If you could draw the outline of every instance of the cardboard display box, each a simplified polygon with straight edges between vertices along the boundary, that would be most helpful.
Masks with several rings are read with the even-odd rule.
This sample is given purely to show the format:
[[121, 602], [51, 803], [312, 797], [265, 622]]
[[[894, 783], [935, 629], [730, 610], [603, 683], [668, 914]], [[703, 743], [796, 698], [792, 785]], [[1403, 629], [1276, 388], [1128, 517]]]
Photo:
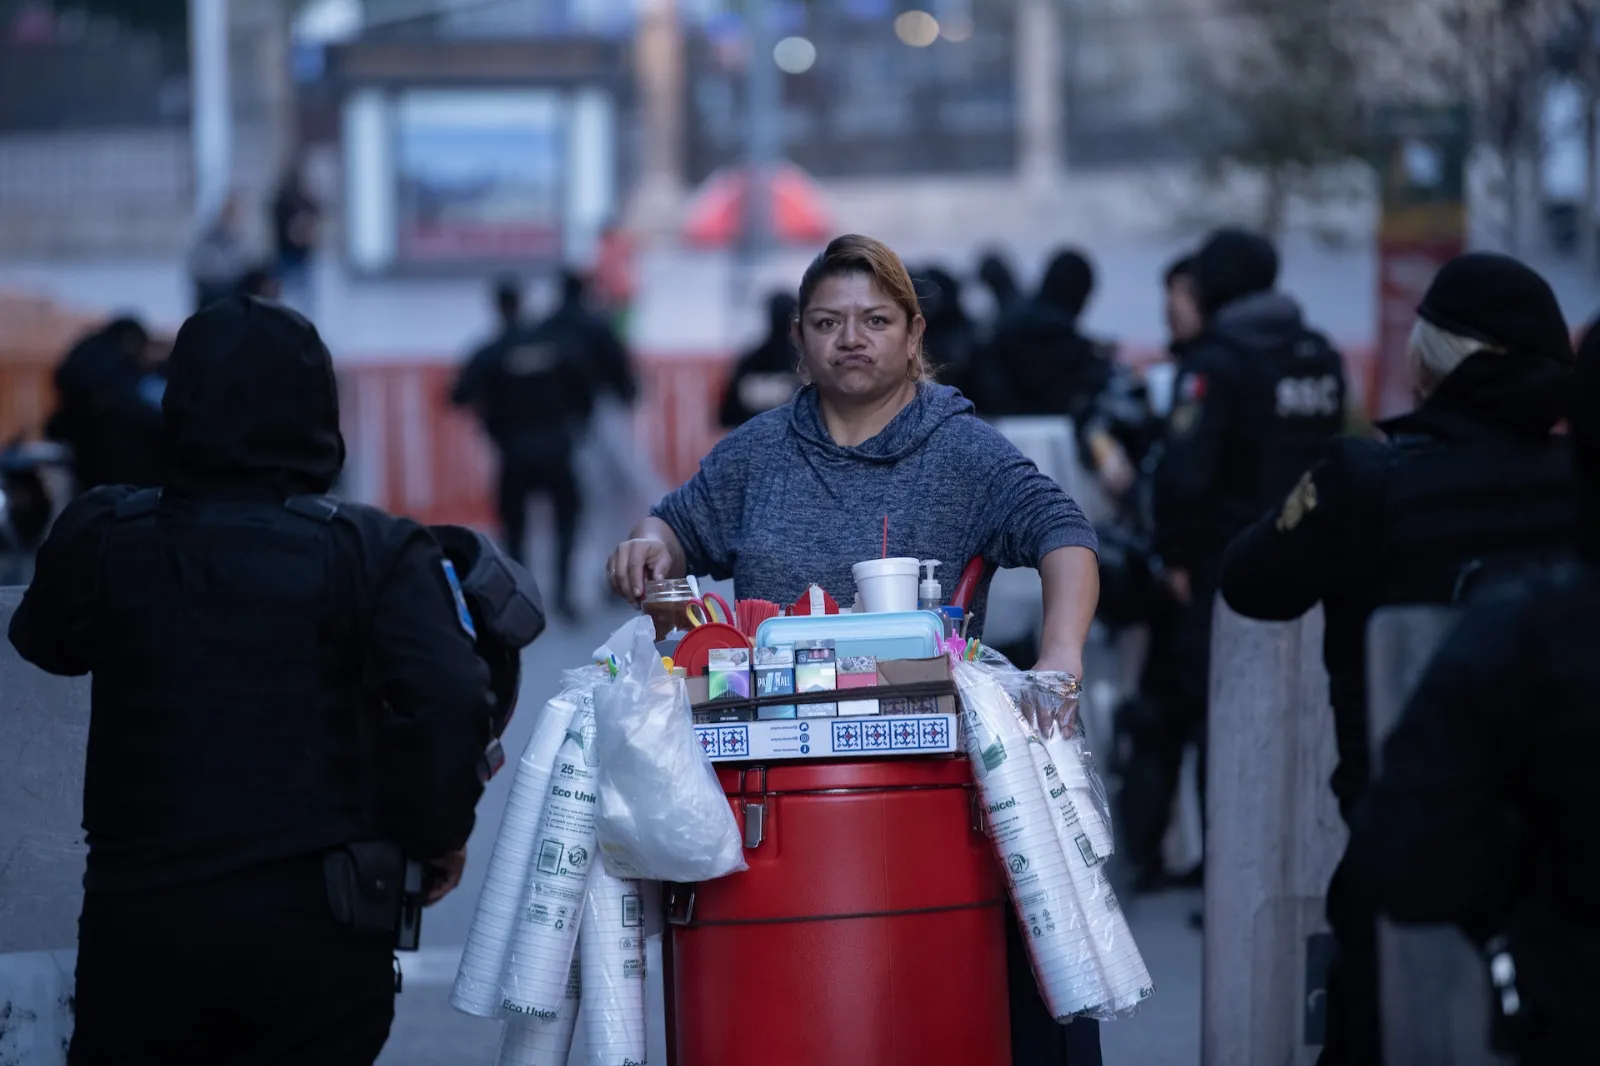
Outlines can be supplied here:
[[[878, 700], [879, 714], [838, 717], [803, 717], [791, 719], [759, 719], [760, 700], [710, 700], [707, 677], [691, 677], [685, 680], [694, 713], [697, 737], [712, 762], [944, 754], [959, 751], [957, 704], [948, 659], [942, 656], [928, 659], [879, 661], [877, 686], [848, 690], [853, 694]], [[838, 698], [832, 693], [784, 694], [773, 698], [783, 702], [803, 705], [807, 700], [833, 702]]]
[[947, 754], [958, 751], [959, 738], [956, 715], [950, 714], [927, 715], [865, 716], [837, 718], [764, 720], [694, 725], [698, 741], [712, 762], [758, 761]]

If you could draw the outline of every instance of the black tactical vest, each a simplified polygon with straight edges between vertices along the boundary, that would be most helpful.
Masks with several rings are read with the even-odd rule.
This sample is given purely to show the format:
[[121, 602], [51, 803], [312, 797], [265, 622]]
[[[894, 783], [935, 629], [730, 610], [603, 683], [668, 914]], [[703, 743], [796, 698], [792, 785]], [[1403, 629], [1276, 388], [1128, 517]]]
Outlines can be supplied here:
[[1460, 598], [1475, 583], [1515, 576], [1521, 570], [1571, 555], [1576, 537], [1576, 496], [1569, 451], [1564, 442], [1554, 439], [1542, 446], [1521, 443], [1493, 431], [1481, 430], [1447, 442], [1434, 436], [1400, 435], [1391, 440], [1396, 450], [1387, 476], [1382, 511], [1383, 539], [1380, 605], [1448, 603]]
[[108, 890], [149, 887], [197, 879], [378, 835], [375, 723], [361, 695], [364, 578], [339, 551], [332, 500], [296, 496], [287, 506], [271, 499], [162, 501], [159, 489], [128, 497], [107, 535], [99, 573], [101, 616], [86, 778], [84, 819], [90, 850], [86, 888]]
[[1220, 473], [1219, 510], [1223, 519], [1223, 544], [1284, 498], [1302, 475], [1324, 455], [1329, 441], [1344, 429], [1346, 390], [1342, 359], [1321, 335], [1308, 330], [1291, 342], [1270, 352], [1235, 350], [1236, 365], [1240, 368], [1238, 406], [1225, 447]]

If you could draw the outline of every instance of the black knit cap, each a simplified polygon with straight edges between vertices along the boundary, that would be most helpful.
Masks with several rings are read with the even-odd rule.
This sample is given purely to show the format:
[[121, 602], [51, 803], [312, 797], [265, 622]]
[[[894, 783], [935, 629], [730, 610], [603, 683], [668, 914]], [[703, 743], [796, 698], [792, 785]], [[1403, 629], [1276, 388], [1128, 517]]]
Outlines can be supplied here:
[[1515, 258], [1497, 253], [1474, 252], [1458, 256], [1444, 265], [1436, 275], [1416, 312], [1422, 319], [1450, 333], [1482, 341], [1519, 355], [1544, 358], [1570, 365], [1575, 360], [1570, 334], [1555, 294], [1542, 276]]
[[1274, 289], [1279, 271], [1279, 257], [1271, 241], [1265, 236], [1245, 229], [1229, 227], [1217, 230], [1208, 237], [1193, 260], [1192, 273], [1202, 312], [1208, 318], [1226, 305], [1247, 296]]

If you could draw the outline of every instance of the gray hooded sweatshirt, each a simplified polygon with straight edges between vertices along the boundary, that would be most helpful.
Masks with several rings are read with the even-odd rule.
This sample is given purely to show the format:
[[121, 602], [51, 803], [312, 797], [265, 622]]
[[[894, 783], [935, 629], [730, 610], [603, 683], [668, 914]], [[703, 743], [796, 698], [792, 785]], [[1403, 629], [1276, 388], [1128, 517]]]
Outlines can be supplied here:
[[[914, 400], [877, 435], [856, 448], [835, 445], [823, 423], [814, 386], [802, 390], [791, 404], [768, 411], [730, 433], [702, 462], [699, 472], [655, 507], [653, 514], [671, 526], [684, 548], [691, 573], [734, 579], [737, 596], [791, 604], [815, 581], [847, 608], [855, 599], [852, 564], [881, 556], [884, 518], [888, 518], [888, 555], [942, 560], [939, 575], [947, 601], [961, 570], [972, 557], [981, 556], [995, 568], [1036, 567], [1047, 553], [1068, 545], [1097, 549], [1095, 532], [1076, 503], [1000, 434], [973, 414], [973, 405], [952, 387], [923, 383]], [[981, 632], [988, 575], [973, 602], [972, 632]]]

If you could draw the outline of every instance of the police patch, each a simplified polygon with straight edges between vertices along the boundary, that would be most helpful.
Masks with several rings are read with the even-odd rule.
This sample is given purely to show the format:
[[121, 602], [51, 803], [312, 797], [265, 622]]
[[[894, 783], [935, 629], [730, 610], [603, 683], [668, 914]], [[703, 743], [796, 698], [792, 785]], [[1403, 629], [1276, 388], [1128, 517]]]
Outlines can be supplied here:
[[466, 634], [475, 642], [477, 638], [476, 628], [471, 616], [458, 576], [452, 562], [448, 559], [444, 559], [441, 564], [455, 603], [459, 623]]
[[1300, 480], [1285, 502], [1275, 525], [1278, 532], [1289, 532], [1296, 528], [1308, 513], [1314, 510], [1318, 502], [1317, 488], [1309, 471]]
[[1202, 407], [1197, 401], [1185, 400], [1174, 408], [1169, 417], [1169, 429], [1172, 436], [1180, 438], [1188, 436], [1198, 425]]
[[1192, 372], [1184, 375], [1178, 387], [1178, 395], [1181, 401], [1185, 401], [1197, 403], [1203, 400], [1207, 392], [1207, 381], [1203, 374]]

